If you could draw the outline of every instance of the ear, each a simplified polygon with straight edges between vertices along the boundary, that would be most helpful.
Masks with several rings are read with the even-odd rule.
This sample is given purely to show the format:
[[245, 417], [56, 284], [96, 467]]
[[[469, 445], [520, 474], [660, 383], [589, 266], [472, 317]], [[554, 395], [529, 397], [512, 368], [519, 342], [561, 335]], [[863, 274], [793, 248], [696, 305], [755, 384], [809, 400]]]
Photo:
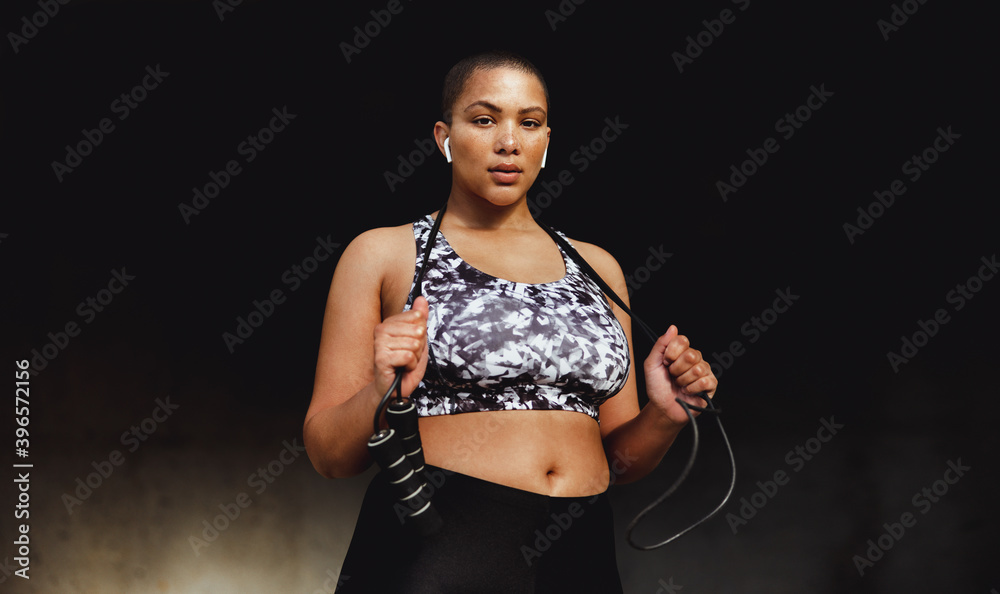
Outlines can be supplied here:
[[435, 140], [441, 153], [445, 155], [448, 163], [452, 162], [452, 159], [450, 149], [450, 144], [445, 144], [450, 135], [450, 126], [442, 121], [437, 121], [434, 127], [434, 132]]
[[547, 157], [547, 153], [551, 134], [551, 129], [547, 127], [546, 140], [546, 145], [541, 163], [541, 168], [544, 169], [546, 164]]

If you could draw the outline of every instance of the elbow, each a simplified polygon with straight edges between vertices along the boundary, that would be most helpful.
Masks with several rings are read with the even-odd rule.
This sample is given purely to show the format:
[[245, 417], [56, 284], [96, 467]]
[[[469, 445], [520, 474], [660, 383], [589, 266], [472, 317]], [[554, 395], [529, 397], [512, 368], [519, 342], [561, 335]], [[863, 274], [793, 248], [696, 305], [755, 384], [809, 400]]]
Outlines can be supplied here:
[[370, 460], [365, 463], [354, 461], [337, 459], [331, 456], [317, 456], [309, 455], [309, 458], [315, 470], [323, 477], [329, 479], [335, 479], [350, 478], [359, 475], [368, 469], [372, 465]]
[[329, 461], [324, 459], [318, 455], [314, 455], [307, 447], [307, 454], [311, 463], [316, 472], [326, 479], [345, 478], [341, 476], [338, 476], [337, 467]]
[[350, 455], [346, 450], [346, 445], [339, 443], [335, 440], [322, 440], [309, 432], [308, 423], [303, 433], [303, 439], [307, 455], [314, 469], [326, 479], [351, 478], [364, 472], [371, 466], [372, 460], [365, 449], [359, 455]]

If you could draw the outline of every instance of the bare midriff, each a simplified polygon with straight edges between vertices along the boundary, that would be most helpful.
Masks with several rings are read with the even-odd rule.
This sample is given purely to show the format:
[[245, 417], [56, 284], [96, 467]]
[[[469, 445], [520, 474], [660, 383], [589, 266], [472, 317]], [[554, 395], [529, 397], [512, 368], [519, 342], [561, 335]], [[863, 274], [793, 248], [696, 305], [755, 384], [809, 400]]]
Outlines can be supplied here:
[[420, 418], [419, 425], [426, 463], [502, 485], [551, 496], [566, 497], [589, 496], [606, 491], [610, 476], [598, 424], [591, 416], [573, 411], [513, 410], [473, 412]]

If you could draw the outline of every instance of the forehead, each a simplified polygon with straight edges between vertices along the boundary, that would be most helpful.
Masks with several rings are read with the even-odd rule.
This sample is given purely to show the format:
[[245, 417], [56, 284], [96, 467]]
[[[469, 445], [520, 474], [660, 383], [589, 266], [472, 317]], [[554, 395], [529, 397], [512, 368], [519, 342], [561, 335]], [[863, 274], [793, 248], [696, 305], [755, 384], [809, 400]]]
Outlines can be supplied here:
[[545, 94], [541, 82], [532, 73], [510, 68], [501, 67], [487, 70], [477, 70], [472, 73], [467, 81], [459, 98], [459, 108], [479, 99], [488, 99], [515, 104], [522, 104], [545, 105]]

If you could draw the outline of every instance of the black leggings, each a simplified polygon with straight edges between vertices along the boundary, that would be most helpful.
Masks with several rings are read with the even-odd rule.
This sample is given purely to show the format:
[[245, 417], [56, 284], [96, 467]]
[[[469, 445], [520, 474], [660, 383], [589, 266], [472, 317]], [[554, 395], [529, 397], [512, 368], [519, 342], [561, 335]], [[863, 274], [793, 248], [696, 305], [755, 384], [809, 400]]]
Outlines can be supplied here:
[[589, 497], [552, 497], [509, 487], [428, 465], [425, 475], [434, 486], [433, 504], [444, 520], [440, 531], [426, 538], [401, 521], [405, 508], [397, 504], [381, 472], [375, 476], [366, 493], [351, 543], [340, 575], [338, 593], [408, 594], [487, 593], [519, 594], [588, 593], [614, 594], [623, 592], [616, 562], [611, 505], [604, 493]]

